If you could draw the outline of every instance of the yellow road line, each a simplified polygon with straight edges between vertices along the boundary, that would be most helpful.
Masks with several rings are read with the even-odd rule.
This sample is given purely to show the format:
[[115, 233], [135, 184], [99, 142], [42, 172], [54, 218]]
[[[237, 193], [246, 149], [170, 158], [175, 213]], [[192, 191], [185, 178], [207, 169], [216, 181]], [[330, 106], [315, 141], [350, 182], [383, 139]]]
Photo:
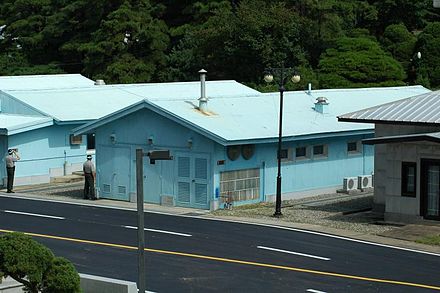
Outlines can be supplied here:
[[[262, 263], [232, 259], [217, 257], [202, 255], [179, 252], [145, 248], [145, 251], [156, 253], [181, 256], [231, 263], [255, 266], [269, 268], [286, 270], [319, 275], [335, 277], [349, 279], [389, 284], [423, 288], [436, 290], [440, 291], [440, 287], [430, 285], [406, 282], [366, 277], [328, 272], [315, 270], [306, 269]], [[137, 250], [137, 247], [118, 244], [71, 238], [50, 235], [22, 232], [25, 234], [31, 236], [66, 241], [90, 244], [132, 250]], [[0, 232], [6, 233], [15, 232], [15, 231], [0, 229]]]

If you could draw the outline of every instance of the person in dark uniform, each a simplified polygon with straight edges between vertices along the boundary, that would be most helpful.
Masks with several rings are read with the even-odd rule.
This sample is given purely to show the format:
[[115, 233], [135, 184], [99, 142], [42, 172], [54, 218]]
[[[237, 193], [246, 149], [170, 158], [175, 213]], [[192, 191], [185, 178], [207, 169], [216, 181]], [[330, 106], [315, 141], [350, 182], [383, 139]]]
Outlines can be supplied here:
[[7, 175], [7, 193], [14, 193], [13, 189], [13, 185], [15, 170], [15, 162], [21, 159], [20, 158], [18, 154], [18, 152], [14, 149], [8, 149], [8, 154], [5, 158], [6, 167]]
[[87, 155], [87, 160], [83, 165], [83, 170], [85, 178], [84, 193], [84, 199], [87, 199], [96, 200], [95, 193], [95, 187], [94, 182], [95, 174], [95, 167], [92, 161], [92, 157], [91, 155]]

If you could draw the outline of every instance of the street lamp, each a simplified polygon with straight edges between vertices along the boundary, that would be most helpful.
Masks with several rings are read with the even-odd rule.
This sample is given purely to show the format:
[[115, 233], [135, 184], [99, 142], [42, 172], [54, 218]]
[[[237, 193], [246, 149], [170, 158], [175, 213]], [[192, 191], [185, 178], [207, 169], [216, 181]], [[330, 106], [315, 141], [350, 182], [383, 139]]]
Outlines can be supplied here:
[[283, 94], [285, 90], [285, 84], [289, 76], [291, 76], [291, 81], [294, 83], [298, 83], [300, 80], [300, 75], [298, 75], [295, 69], [291, 68], [285, 68], [283, 64], [280, 68], [267, 68], [264, 76], [264, 80], [268, 83], [272, 82], [274, 79], [278, 83], [280, 95], [279, 125], [278, 148], [277, 156], [278, 168], [277, 180], [276, 195], [276, 206], [275, 210], [274, 217], [278, 217], [282, 216], [281, 209], [281, 161], [282, 139], [282, 128], [283, 106]]

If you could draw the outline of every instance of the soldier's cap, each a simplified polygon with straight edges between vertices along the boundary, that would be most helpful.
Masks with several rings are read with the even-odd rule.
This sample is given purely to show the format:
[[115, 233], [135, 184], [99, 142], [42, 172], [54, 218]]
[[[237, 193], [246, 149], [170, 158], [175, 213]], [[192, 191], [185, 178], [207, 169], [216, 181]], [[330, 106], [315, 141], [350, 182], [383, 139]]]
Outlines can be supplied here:
[[13, 153], [13, 149], [8, 149], [8, 154], [12, 154]]
[[87, 159], [92, 159], [92, 155], [87, 155]]

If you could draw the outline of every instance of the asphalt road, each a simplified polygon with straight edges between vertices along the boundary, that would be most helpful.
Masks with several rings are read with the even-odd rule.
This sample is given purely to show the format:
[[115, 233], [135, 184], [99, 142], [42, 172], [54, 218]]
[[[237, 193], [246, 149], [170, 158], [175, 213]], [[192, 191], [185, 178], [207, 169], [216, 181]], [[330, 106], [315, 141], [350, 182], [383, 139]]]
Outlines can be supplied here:
[[[147, 290], [154, 292], [366, 292], [428, 292], [440, 290], [440, 255], [422, 253], [341, 239], [330, 235], [255, 225], [152, 213], [145, 213], [146, 238], [146, 278]], [[137, 250], [136, 211], [123, 210], [41, 201], [0, 196], [0, 232], [19, 231], [33, 234], [34, 238], [50, 248], [56, 255], [65, 257], [73, 262], [78, 272], [132, 281], [137, 280]]]

